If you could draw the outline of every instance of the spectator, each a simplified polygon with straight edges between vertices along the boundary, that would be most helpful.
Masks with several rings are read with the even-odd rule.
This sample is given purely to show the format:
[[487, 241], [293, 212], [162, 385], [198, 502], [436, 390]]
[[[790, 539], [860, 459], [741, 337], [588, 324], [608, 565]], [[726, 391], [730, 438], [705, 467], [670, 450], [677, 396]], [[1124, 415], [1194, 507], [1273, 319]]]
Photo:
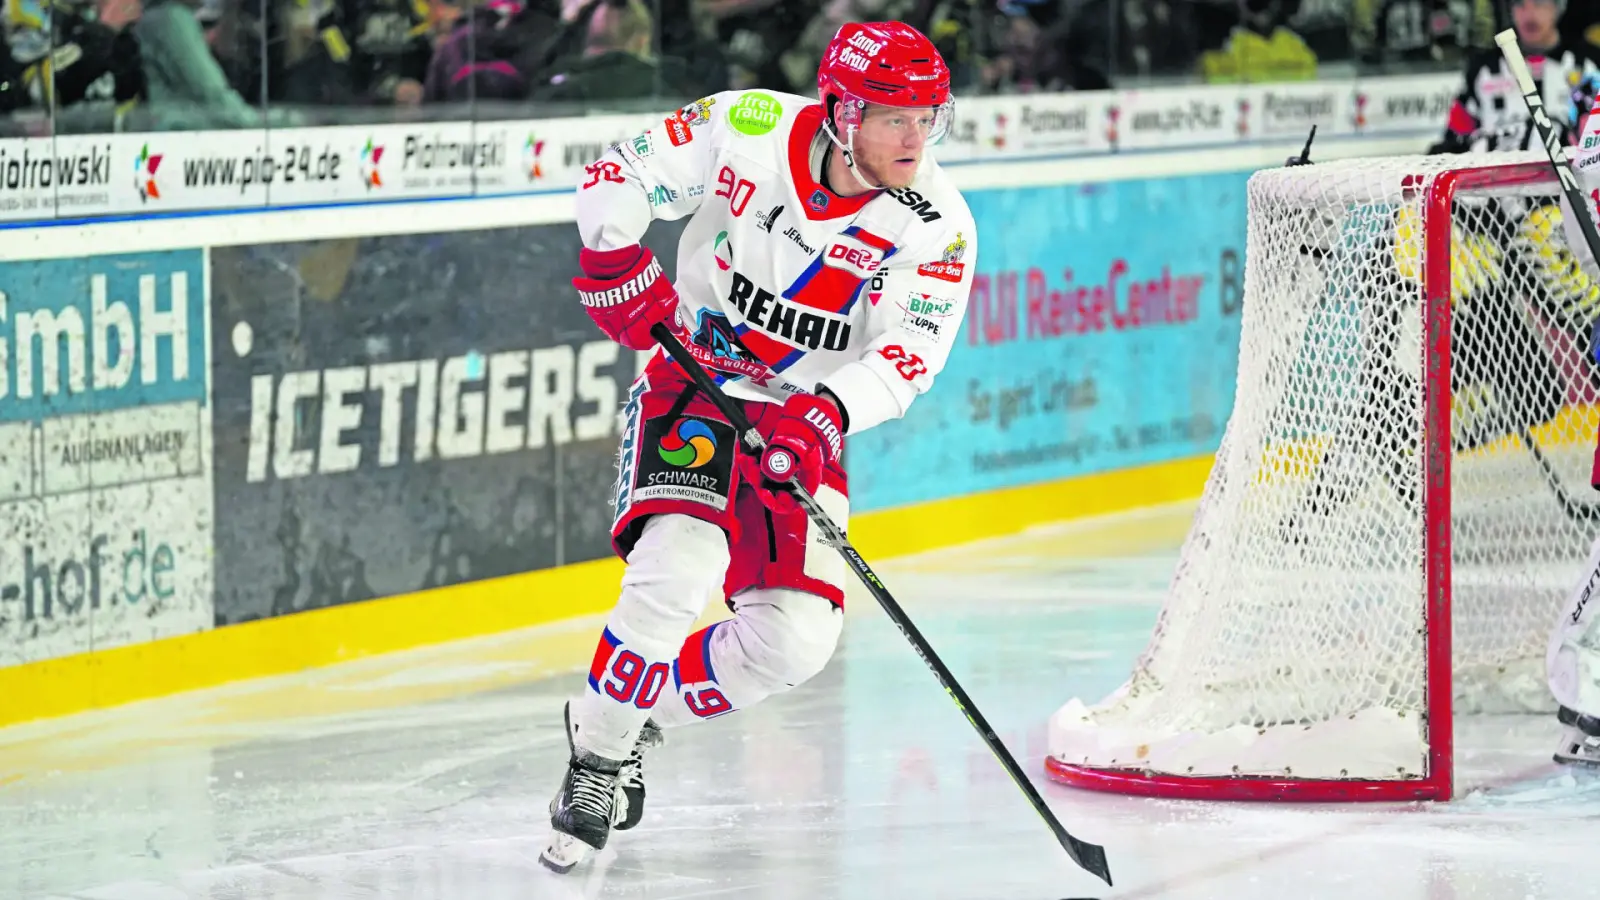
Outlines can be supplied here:
[[979, 44], [983, 33], [981, 25], [983, 0], [917, 0], [916, 6], [905, 14], [903, 20], [916, 27], [931, 39], [950, 69], [953, 89], [963, 91], [975, 87], [979, 81], [981, 61]]
[[269, 16], [274, 5], [278, 14], [269, 20], [268, 71], [272, 73], [268, 81], [269, 101], [289, 104], [351, 106], [363, 104], [367, 101], [356, 88], [351, 64], [352, 49], [344, 33], [337, 25], [337, 9], [328, 3], [304, 0], [288, 0], [269, 5]]
[[1451, 4], [1443, 0], [1354, 0], [1349, 12], [1348, 26], [1353, 47], [1359, 59], [1366, 64], [1461, 62], [1463, 50], [1490, 47], [1498, 25], [1494, 0], [1468, 0]]
[[1570, 0], [1560, 22], [1560, 28], [1563, 45], [1574, 47], [1585, 44], [1595, 47], [1595, 52], [1600, 52], [1600, 0]]
[[265, 124], [261, 112], [243, 99], [232, 86], [212, 53], [198, 12], [201, 4], [195, 0], [152, 0], [134, 29], [142, 49], [141, 57], [147, 87], [151, 115], [157, 128], [190, 130], [261, 127]]
[[424, 89], [424, 102], [517, 101], [528, 97], [529, 80], [523, 66], [528, 48], [537, 46], [541, 35], [550, 33], [558, 24], [540, 11], [525, 7], [519, 0], [495, 0], [466, 12], [438, 0], [434, 0], [436, 6], [443, 8], [435, 19], [445, 25], [430, 64]]
[[265, 73], [262, 56], [263, 24], [259, 17], [259, 0], [199, 0], [195, 13], [213, 57], [222, 69], [229, 86], [249, 103], [263, 102], [263, 80]]
[[[1105, 34], [1109, 9], [1103, 4], [1090, 0], [1070, 22], [1061, 3], [1050, 0], [1031, 0], [1027, 2], [1002, 2], [999, 8], [1005, 17], [995, 20], [999, 52], [983, 69], [983, 83], [987, 89], [1001, 93], [1076, 90], [1105, 90], [1111, 87], [1104, 73], [1109, 51], [1102, 46], [1111, 43]], [[1086, 11], [1088, 16], [1098, 16], [1099, 29], [1083, 26]], [[1115, 0], [1139, 4], [1144, 0]]]
[[408, 106], [420, 104], [423, 98], [423, 86], [431, 54], [431, 37], [438, 25], [429, 16], [438, 14], [440, 5], [420, 5], [404, 0], [340, 0], [340, 5], [326, 27], [339, 28], [349, 44], [351, 77], [354, 89], [371, 102]]
[[1316, 78], [1317, 58], [1302, 38], [1287, 26], [1298, 9], [1299, 0], [1239, 0], [1240, 22], [1220, 49], [1204, 52], [1201, 57], [1201, 71], [1206, 81], [1216, 83], [1291, 81], [1310, 80]]
[[[1046, 89], [1060, 89], [1051, 84], [1085, 89], [1109, 89], [1108, 76], [1146, 78], [1188, 75], [1194, 72], [1199, 59], [1202, 32], [1196, 18], [1196, 4], [1182, 0], [1087, 0], [1072, 14], [1069, 29], [1054, 27], [1046, 46], [1060, 59], [1043, 66], [1046, 73], [1075, 66], [1076, 76], [1046, 76]], [[1091, 86], [1088, 81], [1097, 75], [1101, 83]]]
[[652, 51], [653, 22], [649, 11], [641, 0], [598, 0], [589, 7], [584, 49], [579, 57], [563, 60], [533, 93], [533, 99], [548, 102], [589, 102], [622, 100], [660, 96], [689, 99], [699, 94], [697, 86], [689, 84], [684, 62], [674, 57], [657, 58]]
[[724, 48], [717, 39], [715, 19], [700, 8], [701, 0], [652, 0], [652, 8], [657, 19], [658, 46], [663, 52], [685, 60], [687, 77], [692, 84], [700, 86], [700, 94], [716, 93], [730, 88], [729, 67]]
[[[88, 101], [114, 102], [118, 107], [137, 101], [144, 93], [139, 46], [127, 29], [142, 13], [139, 0], [103, 0], [93, 9], [73, 4], [45, 5], [7, 3], [4, 45], [0, 45], [0, 113], [34, 106], [44, 110], [70, 108]], [[106, 127], [112, 126], [108, 109]]]
[[[732, 88], [763, 88], [813, 95], [816, 89], [814, 67], [805, 79], [797, 82], [785, 70], [782, 60], [806, 32], [807, 27], [822, 10], [823, 4], [817, 0], [694, 0], [694, 14], [708, 18], [729, 64], [729, 81]], [[847, 0], [831, 0], [830, 5], [843, 5], [847, 10], [834, 16], [835, 24], [855, 18]]]

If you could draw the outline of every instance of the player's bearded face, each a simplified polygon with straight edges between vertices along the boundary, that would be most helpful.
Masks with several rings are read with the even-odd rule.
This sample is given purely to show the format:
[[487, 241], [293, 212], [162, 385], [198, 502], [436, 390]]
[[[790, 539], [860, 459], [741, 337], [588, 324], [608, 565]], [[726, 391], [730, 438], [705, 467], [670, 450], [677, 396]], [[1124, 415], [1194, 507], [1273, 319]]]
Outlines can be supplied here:
[[935, 121], [935, 110], [929, 107], [915, 108], [900, 108], [868, 104], [854, 138], [854, 159], [863, 177], [871, 183], [889, 188], [907, 187], [914, 180]]

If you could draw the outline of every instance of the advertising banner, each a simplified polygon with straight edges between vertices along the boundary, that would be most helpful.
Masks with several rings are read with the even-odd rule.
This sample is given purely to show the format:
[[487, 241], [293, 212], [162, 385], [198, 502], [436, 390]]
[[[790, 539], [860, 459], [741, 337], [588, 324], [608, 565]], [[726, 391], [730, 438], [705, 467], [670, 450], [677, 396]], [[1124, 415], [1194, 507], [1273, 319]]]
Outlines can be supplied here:
[[1399, 76], [1358, 81], [1352, 87], [1353, 116], [1356, 133], [1369, 134], [1403, 133], [1431, 127], [1437, 135], [1441, 135], [1454, 99], [1464, 86], [1463, 76], [1457, 74], [1452, 77], [1433, 75]]
[[[217, 625], [221, 625], [609, 556], [619, 417], [639, 360], [603, 336], [584, 313], [571, 288], [580, 242], [571, 223], [551, 226], [216, 249], [213, 253], [215, 367]], [[650, 242], [670, 270], [680, 227], [663, 224], [652, 230]]]
[[478, 177], [498, 186], [508, 177], [509, 127], [502, 123], [443, 122], [308, 129], [283, 129], [271, 131], [257, 168], [266, 182], [268, 202], [274, 207], [321, 203], [471, 195]]
[[497, 123], [492, 123], [505, 133], [516, 153], [506, 153], [507, 162], [515, 167], [504, 176], [494, 179], [485, 178], [478, 186], [478, 195], [492, 195], [577, 185], [583, 181], [586, 166], [595, 161], [612, 145], [635, 136], [649, 128], [659, 129], [668, 109], [660, 115], [605, 116]]
[[1191, 86], [1182, 88], [1119, 92], [1105, 112], [1107, 137], [1112, 150], [1137, 150], [1232, 143], [1250, 139], [1249, 129], [1251, 88], [1235, 86]]
[[[0, 140], [0, 222], [192, 210], [272, 208], [410, 198], [513, 194], [578, 185], [586, 167], [610, 146], [658, 125], [672, 109], [657, 112], [541, 120], [416, 123], [137, 134], [83, 135]], [[936, 153], [951, 162], [1224, 145], [1256, 141], [1301, 139], [1315, 123], [1321, 136], [1440, 132], [1462, 76], [1453, 71], [1424, 75], [1239, 86], [1190, 85], [1156, 89], [960, 98], [951, 132]]]
[[850, 437], [852, 504], [855, 509], [872, 510], [1214, 452], [1231, 408], [1237, 362], [1246, 224], [1244, 205], [1248, 172], [1212, 175], [966, 194], [982, 239], [971, 301], [957, 344], [931, 392], [913, 404], [905, 418]]
[[0, 667], [188, 633], [209, 627], [212, 621], [210, 414], [206, 333], [207, 293], [203, 250], [187, 250], [0, 265], [0, 590]]
[[[1304, 84], [1288, 84], [1257, 86], [1241, 95], [1241, 116], [1245, 135], [1263, 139], [1304, 139], [1314, 125], [1320, 138], [1355, 134], [1356, 129], [1355, 94], [1347, 85], [1336, 83], [1312, 82]], [[1432, 126], [1442, 131], [1444, 119], [1442, 115], [1437, 121], [1423, 124], [1424, 128]]]
[[21, 221], [71, 216], [102, 214], [116, 210], [114, 184], [121, 185], [132, 162], [118, 158], [114, 151], [117, 136], [87, 136], [73, 139], [25, 138], [0, 140], [0, 221]]

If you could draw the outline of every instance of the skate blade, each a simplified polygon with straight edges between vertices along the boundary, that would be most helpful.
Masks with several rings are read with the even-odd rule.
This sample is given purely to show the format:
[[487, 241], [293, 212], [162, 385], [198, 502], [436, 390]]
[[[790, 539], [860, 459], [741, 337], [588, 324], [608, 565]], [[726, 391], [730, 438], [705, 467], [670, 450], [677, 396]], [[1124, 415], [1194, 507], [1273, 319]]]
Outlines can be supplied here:
[[559, 874], [567, 874], [578, 864], [582, 862], [593, 852], [593, 848], [577, 838], [557, 832], [553, 834], [550, 842], [539, 858], [540, 863], [550, 870]]
[[1592, 756], [1571, 755], [1558, 752], [1553, 755], [1553, 761], [1558, 764], [1574, 768], [1583, 771], [1595, 772], [1600, 771], [1600, 759]]

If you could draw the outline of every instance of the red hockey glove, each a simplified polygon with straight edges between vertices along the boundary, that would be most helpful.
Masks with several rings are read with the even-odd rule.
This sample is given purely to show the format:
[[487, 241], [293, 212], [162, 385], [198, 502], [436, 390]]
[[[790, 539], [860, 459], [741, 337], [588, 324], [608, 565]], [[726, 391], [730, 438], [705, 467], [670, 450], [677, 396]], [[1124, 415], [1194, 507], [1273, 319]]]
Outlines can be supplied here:
[[739, 455], [740, 465], [764, 506], [778, 514], [791, 513], [801, 509], [795, 498], [783, 485], [792, 482], [814, 495], [820, 487], [823, 469], [838, 460], [842, 452], [843, 428], [841, 415], [836, 405], [829, 400], [806, 394], [795, 394], [785, 402], [782, 413], [767, 439], [767, 447], [759, 459], [743, 452]]
[[628, 349], [639, 351], [651, 349], [656, 342], [649, 332], [655, 323], [671, 320], [678, 304], [678, 294], [651, 251], [640, 244], [614, 250], [600, 251], [583, 248], [580, 252], [579, 264], [586, 276], [573, 279], [573, 283], [588, 314], [606, 335]]

